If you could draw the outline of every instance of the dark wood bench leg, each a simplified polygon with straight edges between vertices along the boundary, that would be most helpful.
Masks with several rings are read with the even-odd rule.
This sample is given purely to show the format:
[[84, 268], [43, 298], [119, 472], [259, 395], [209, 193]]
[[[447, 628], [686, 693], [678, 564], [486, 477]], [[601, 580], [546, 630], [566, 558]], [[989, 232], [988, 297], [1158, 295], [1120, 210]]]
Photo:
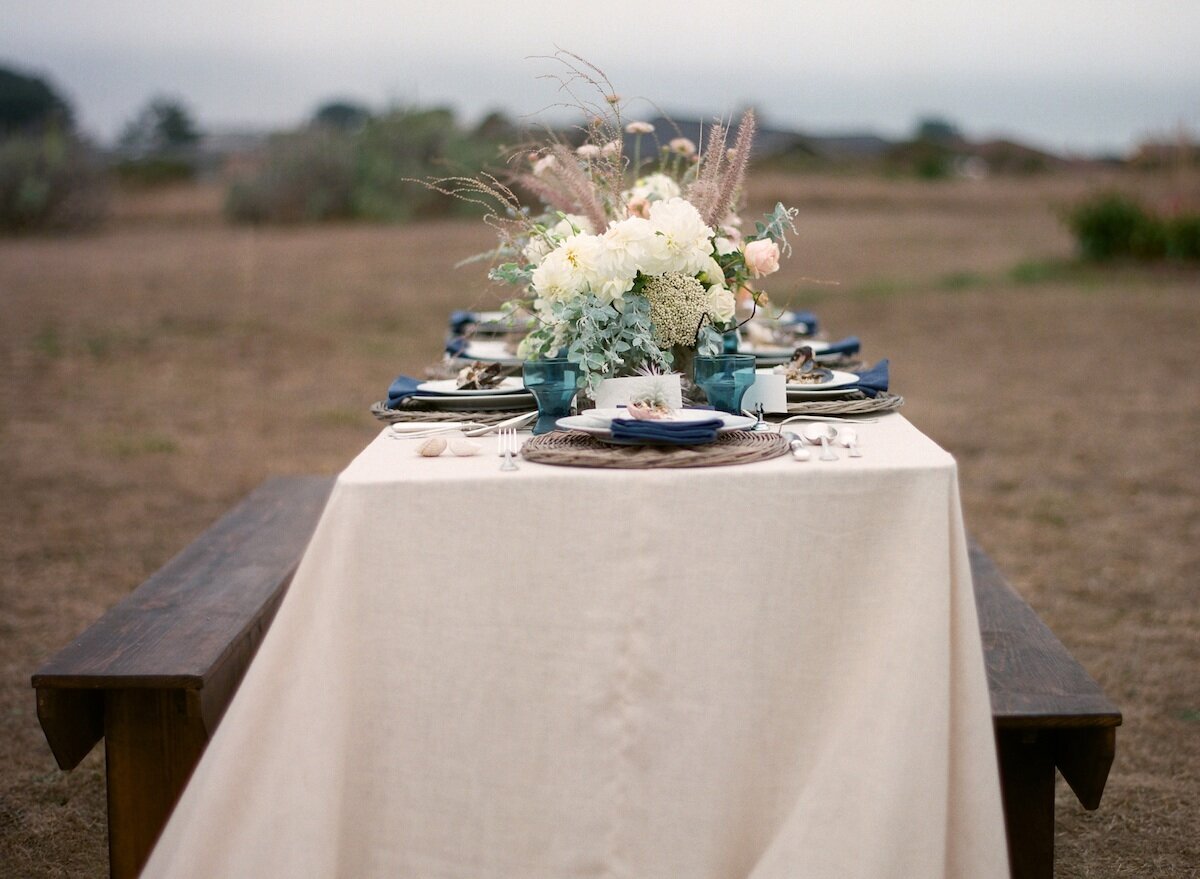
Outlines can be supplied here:
[[1055, 770], [1053, 737], [1048, 733], [1014, 729], [997, 730], [997, 742], [1002, 792], [1012, 879], [1052, 879], [1054, 866], [1054, 800]]
[[130, 689], [106, 691], [105, 731], [110, 867], [112, 879], [136, 879], [203, 750], [208, 738], [204, 726], [194, 710], [190, 712], [185, 692], [177, 690]]

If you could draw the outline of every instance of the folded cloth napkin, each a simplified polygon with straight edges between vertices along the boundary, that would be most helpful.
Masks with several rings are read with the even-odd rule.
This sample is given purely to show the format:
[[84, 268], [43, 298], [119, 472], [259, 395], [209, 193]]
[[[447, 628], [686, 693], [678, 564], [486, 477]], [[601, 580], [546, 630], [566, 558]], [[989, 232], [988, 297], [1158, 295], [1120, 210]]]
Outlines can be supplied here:
[[622, 440], [641, 440], [680, 445], [693, 445], [714, 442], [718, 430], [724, 423], [719, 417], [700, 421], [677, 422], [629, 419], [618, 418], [611, 421], [611, 431], [613, 439]]
[[473, 312], [465, 310], [456, 310], [451, 313], [449, 320], [449, 329], [451, 336], [463, 336], [469, 327], [479, 322], [478, 315]]
[[806, 335], [813, 335], [817, 333], [819, 329], [819, 321], [815, 314], [809, 311], [801, 311], [799, 312], [791, 312], [787, 318], [786, 323]]
[[885, 359], [869, 369], [859, 373], [859, 380], [857, 384], [847, 387], [846, 390], [859, 390], [867, 396], [872, 398], [876, 397], [879, 393], [889, 391], [889, 360]]
[[464, 336], [451, 335], [447, 337], [444, 348], [445, 352], [452, 357], [456, 357], [462, 354], [467, 348], [470, 340]]
[[[830, 343], [827, 347], [819, 351], [815, 352], [815, 357], [820, 358], [832, 355], [852, 355], [856, 354], [860, 351], [861, 345], [859, 338], [856, 336], [851, 336], [838, 341]], [[804, 343], [802, 342], [796, 347], [803, 347]]]
[[389, 388], [388, 393], [387, 407], [394, 409], [409, 398], [416, 396], [437, 396], [428, 392], [419, 391], [418, 386], [423, 383], [423, 380], [406, 376], [401, 374], [393, 382]]

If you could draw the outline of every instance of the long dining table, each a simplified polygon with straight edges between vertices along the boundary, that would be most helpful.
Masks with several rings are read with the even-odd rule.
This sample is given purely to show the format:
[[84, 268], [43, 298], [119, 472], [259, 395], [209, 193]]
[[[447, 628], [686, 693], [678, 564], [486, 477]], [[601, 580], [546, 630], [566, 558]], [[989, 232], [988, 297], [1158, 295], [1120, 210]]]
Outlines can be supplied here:
[[501, 472], [491, 437], [477, 456], [424, 458], [384, 429], [341, 474], [275, 621], [145, 868], [146, 877], [374, 877], [444, 879], [726, 879], [1006, 877], [1008, 869], [992, 723], [954, 460], [900, 414], [857, 426], [863, 457], [798, 463], [789, 456], [738, 466], [634, 471], [523, 463], [516, 472]]

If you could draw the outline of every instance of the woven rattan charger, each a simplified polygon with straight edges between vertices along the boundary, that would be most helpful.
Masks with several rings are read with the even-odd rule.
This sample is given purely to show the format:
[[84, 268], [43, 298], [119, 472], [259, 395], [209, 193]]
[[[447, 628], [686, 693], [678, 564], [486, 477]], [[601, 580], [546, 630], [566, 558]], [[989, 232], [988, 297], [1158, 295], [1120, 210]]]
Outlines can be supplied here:
[[774, 432], [732, 431], [718, 435], [714, 443], [691, 446], [631, 446], [606, 443], [582, 432], [572, 431], [556, 431], [531, 438], [522, 445], [521, 454], [526, 460], [544, 464], [603, 468], [646, 469], [704, 467], [751, 463], [778, 457], [790, 451], [787, 440]]

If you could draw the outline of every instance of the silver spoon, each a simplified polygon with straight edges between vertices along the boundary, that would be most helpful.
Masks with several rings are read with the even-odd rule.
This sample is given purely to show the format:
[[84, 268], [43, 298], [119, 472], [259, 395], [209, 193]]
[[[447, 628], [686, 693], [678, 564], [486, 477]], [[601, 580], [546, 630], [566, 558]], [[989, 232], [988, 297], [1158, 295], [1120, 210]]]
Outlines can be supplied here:
[[783, 435], [788, 439], [791, 452], [793, 458], [798, 461], [808, 461], [811, 457], [810, 452], [805, 447], [804, 440], [796, 434], [792, 432], [787, 432]]
[[838, 430], [838, 439], [839, 443], [848, 449], [848, 456], [852, 458], [860, 458], [864, 456], [859, 449], [857, 443], [857, 433], [855, 429], [851, 427], [843, 427]]
[[838, 456], [831, 448], [830, 441], [836, 439], [838, 431], [833, 425], [825, 424], [815, 424], [804, 427], [803, 436], [811, 443], [821, 445], [822, 451], [819, 457], [821, 461], [838, 461]]

